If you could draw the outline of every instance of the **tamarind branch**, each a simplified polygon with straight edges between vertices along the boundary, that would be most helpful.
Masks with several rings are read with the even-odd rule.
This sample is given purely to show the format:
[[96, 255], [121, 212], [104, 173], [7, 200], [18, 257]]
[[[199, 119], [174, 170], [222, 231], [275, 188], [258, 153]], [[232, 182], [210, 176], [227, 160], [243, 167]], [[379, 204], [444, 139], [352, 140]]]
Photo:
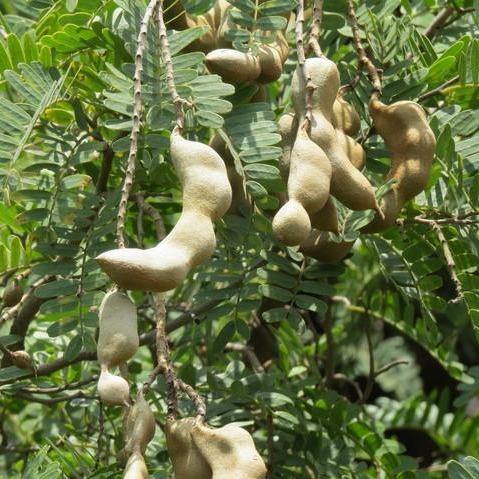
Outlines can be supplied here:
[[456, 268], [456, 264], [446, 238], [440, 226], [434, 221], [430, 221], [429, 224], [434, 230], [441, 244], [443, 252], [444, 257], [452, 280], [455, 286], [456, 292], [456, 298], [449, 301], [452, 303], [457, 303], [461, 302], [464, 298], [464, 294], [462, 284], [459, 279], [457, 275]]
[[145, 14], [142, 20], [139, 34], [137, 40], [137, 48], [135, 56], [134, 88], [133, 97], [133, 125], [130, 137], [130, 147], [125, 175], [117, 217], [117, 230], [116, 228], [117, 243], [119, 248], [125, 248], [124, 232], [127, 209], [127, 205], [134, 178], [136, 167], [136, 161], [138, 150], [138, 140], [141, 126], [142, 108], [142, 98], [141, 100], [142, 88], [143, 58], [147, 43], [148, 26], [159, 0], [151, 0], [146, 9]]
[[160, 49], [165, 66], [166, 72], [166, 80], [169, 92], [176, 110], [176, 128], [181, 132], [184, 126], [184, 117], [183, 104], [187, 103], [187, 101], [181, 98], [178, 93], [175, 82], [175, 78], [169, 42], [167, 36], [167, 32], [163, 14], [163, 0], [160, 0], [157, 8], [157, 18]]
[[155, 226], [157, 237], [159, 241], [163, 240], [165, 238], [166, 234], [165, 226], [162, 218], [158, 211], [151, 205], [147, 202], [142, 194], [138, 193], [134, 195], [137, 202], [142, 211], [149, 215], [153, 220]]
[[319, 57], [323, 55], [322, 50], [319, 43], [319, 39], [321, 28], [324, 0], [314, 0], [313, 8], [312, 23], [308, 44], [308, 49], [312, 49], [315, 55]]
[[314, 90], [317, 88], [314, 84], [310, 76], [307, 71], [306, 64], [306, 56], [304, 46], [304, 35], [303, 31], [304, 19], [304, 0], [299, 0], [297, 7], [295, 31], [296, 39], [296, 46], [298, 58], [298, 62], [305, 87], [305, 115], [303, 128], [311, 125], [312, 117], [312, 98]]
[[430, 39], [434, 37], [438, 30], [440, 30], [445, 24], [449, 18], [456, 10], [453, 6], [447, 6], [442, 8], [436, 16], [433, 21], [429, 26], [424, 33], [425, 36]]
[[348, 16], [353, 35], [353, 40], [357, 54], [360, 68], [365, 67], [367, 71], [373, 87], [372, 98], [376, 99], [380, 97], [382, 90], [382, 86], [380, 76], [378, 71], [374, 64], [368, 56], [362, 44], [357, 17], [354, 6], [354, 0], [348, 0]]

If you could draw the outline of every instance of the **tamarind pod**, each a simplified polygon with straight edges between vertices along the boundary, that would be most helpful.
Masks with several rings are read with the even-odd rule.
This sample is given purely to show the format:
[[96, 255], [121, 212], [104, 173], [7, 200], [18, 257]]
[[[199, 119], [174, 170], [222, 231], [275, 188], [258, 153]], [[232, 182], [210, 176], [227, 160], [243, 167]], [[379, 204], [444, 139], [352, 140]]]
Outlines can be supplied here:
[[366, 161], [366, 155], [362, 145], [346, 134], [342, 131], [338, 129], [336, 132], [338, 142], [343, 150], [346, 154], [349, 160], [356, 169], [361, 170], [364, 168]]
[[325, 204], [329, 196], [329, 192], [331, 176], [331, 164], [321, 148], [310, 140], [305, 130], [302, 127], [299, 131], [291, 152], [290, 169], [288, 180], [288, 202], [280, 208], [273, 220], [273, 231], [280, 241], [288, 245], [294, 245], [301, 244], [308, 236], [311, 230], [311, 225], [309, 214], [320, 210]]
[[[380, 212], [371, 184], [366, 177], [351, 164], [338, 138], [342, 133], [334, 128], [331, 123], [333, 105], [339, 88], [339, 74], [336, 64], [324, 57], [307, 59], [305, 65], [308, 74], [313, 82], [317, 87], [312, 95], [313, 114], [312, 116], [310, 137], [326, 154], [332, 164], [331, 194], [349, 208], [353, 210], [360, 210], [373, 209]], [[304, 119], [305, 111], [305, 82], [302, 71], [298, 66], [293, 77], [292, 85], [294, 106], [299, 118]]]
[[361, 230], [365, 233], [371, 233], [383, 231], [395, 223], [405, 202], [409, 201], [425, 189], [428, 181], [436, 147], [436, 139], [427, 121], [426, 114], [420, 105], [411, 101], [399, 101], [387, 106], [379, 100], [371, 100], [369, 107], [374, 126], [391, 153], [391, 167], [385, 179], [387, 181], [393, 179], [398, 180], [382, 199], [384, 218], [376, 218]]
[[129, 398], [129, 386], [127, 381], [122, 377], [111, 374], [106, 367], [102, 367], [97, 386], [98, 393], [102, 402], [107, 405], [113, 405], [111, 406], [120, 405], [129, 406], [130, 401]]
[[219, 134], [215, 134], [210, 142], [210, 146], [218, 153], [225, 163], [228, 178], [232, 191], [232, 198], [231, 205], [227, 213], [237, 213], [242, 211], [251, 209], [252, 204], [250, 199], [247, 194], [245, 184], [244, 177], [237, 171], [233, 157], [223, 138]]
[[329, 239], [329, 233], [314, 229], [308, 239], [301, 246], [300, 251], [307, 256], [312, 257], [323, 263], [336, 263], [345, 258], [352, 248], [355, 242], [349, 242], [343, 241], [338, 243], [334, 242]]
[[4, 291], [2, 296], [3, 306], [8, 307], [13, 307], [19, 303], [23, 296], [23, 289], [19, 283], [17, 279], [14, 279], [9, 282]]
[[145, 399], [141, 390], [138, 394], [134, 405], [129, 410], [126, 416], [124, 428], [126, 434], [125, 447], [124, 449], [127, 456], [137, 452], [144, 454], [148, 444], [154, 437], [156, 425], [154, 416], [148, 403]]
[[214, 429], [202, 424], [197, 423], [193, 428], [191, 435], [194, 443], [211, 468], [212, 472], [212, 479], [230, 479], [234, 477], [236, 479], [264, 479], [267, 472], [266, 467], [261, 457], [256, 450], [252, 437], [246, 430], [233, 424], [229, 424], [221, 428]]
[[207, 54], [205, 60], [205, 64], [210, 72], [220, 75], [225, 82], [236, 83], [243, 83], [256, 80], [260, 76], [261, 70], [260, 62], [258, 57], [249, 53], [240, 52], [232, 49], [222, 48], [224, 49], [216, 49]]
[[281, 138], [282, 155], [279, 161], [279, 168], [283, 179], [286, 183], [289, 175], [289, 173], [291, 152], [297, 133], [298, 126], [296, 116], [292, 113], [285, 113], [280, 118], [278, 123], [279, 131]]
[[133, 453], [128, 460], [127, 463], [124, 474], [123, 479], [148, 479], [149, 477], [148, 471], [144, 459], [142, 455], [138, 453]]
[[146, 250], [127, 248], [111, 250], [101, 254], [96, 259], [100, 266], [116, 284], [125, 289], [164, 292], [179, 286], [192, 268], [207, 261], [214, 252], [216, 241], [212, 221], [219, 219], [230, 208], [232, 193], [223, 160], [210, 146], [183, 139], [179, 133], [173, 132], [170, 139], [171, 149], [171, 158], [183, 187], [183, 209], [179, 220], [167, 237], [155, 247]]
[[139, 341], [137, 325], [137, 315], [135, 305], [126, 295], [116, 291], [111, 291], [106, 294], [101, 303], [99, 310], [99, 334], [97, 346], [97, 354], [99, 363], [108, 367], [117, 366], [124, 363], [134, 356], [139, 346]]
[[283, 70], [283, 63], [280, 52], [272, 45], [264, 45], [259, 48], [258, 56], [261, 68], [261, 72], [256, 81], [260, 83], [268, 83], [273, 82], [279, 79]]
[[310, 215], [311, 224], [312, 228], [322, 231], [328, 231], [339, 235], [339, 224], [337, 210], [333, 200], [331, 196], [329, 196], [327, 201], [322, 209]]
[[212, 479], [212, 470], [193, 441], [192, 435], [192, 431], [196, 423], [196, 419], [191, 417], [178, 420], [173, 420], [167, 419], [165, 429], [165, 433], [168, 452], [174, 471], [175, 479]]
[[360, 131], [360, 117], [355, 107], [345, 100], [340, 92], [339, 92], [333, 105], [332, 116], [332, 123], [334, 127], [343, 131], [347, 136], [354, 137]]

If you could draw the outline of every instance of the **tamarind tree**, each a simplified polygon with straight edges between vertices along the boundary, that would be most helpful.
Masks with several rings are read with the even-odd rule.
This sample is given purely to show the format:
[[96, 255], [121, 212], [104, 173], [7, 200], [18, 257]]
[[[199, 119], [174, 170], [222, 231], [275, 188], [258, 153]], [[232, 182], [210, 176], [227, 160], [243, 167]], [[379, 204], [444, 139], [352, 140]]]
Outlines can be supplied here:
[[471, 0], [1, 0], [0, 5], [0, 288], [2, 300], [0, 315], [0, 478], [166, 478], [187, 479], [396, 478], [479, 479], [479, 185], [479, 2]]

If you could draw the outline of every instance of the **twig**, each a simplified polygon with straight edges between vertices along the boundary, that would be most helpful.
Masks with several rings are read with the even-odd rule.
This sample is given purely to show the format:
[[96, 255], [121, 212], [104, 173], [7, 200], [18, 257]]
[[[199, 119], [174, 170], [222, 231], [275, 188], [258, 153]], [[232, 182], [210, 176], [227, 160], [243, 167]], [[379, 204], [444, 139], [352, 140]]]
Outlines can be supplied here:
[[332, 323], [331, 304], [326, 311], [323, 326], [326, 338], [327, 347], [326, 354], [325, 363], [326, 383], [327, 387], [331, 385], [335, 372], [335, 346], [334, 339], [332, 331]]
[[366, 385], [360, 404], [364, 404], [369, 398], [371, 394], [373, 388], [375, 377], [376, 377], [375, 366], [374, 350], [371, 335], [371, 321], [368, 316], [366, 327], [366, 335], [368, 347], [369, 361], [369, 372]]
[[433, 228], [442, 246], [443, 254], [453, 282], [455, 286], [456, 292], [456, 297], [448, 302], [453, 303], [457, 303], [461, 302], [464, 298], [464, 294], [462, 284], [459, 279], [456, 270], [456, 264], [446, 238], [440, 226], [435, 222], [430, 222], [431, 227]]
[[437, 31], [441, 29], [445, 24], [449, 18], [456, 10], [453, 6], [447, 6], [442, 8], [436, 16], [433, 21], [429, 26], [424, 33], [425, 36], [430, 39], [433, 38]]
[[431, 219], [420, 215], [413, 218], [413, 220], [405, 220], [408, 221], [412, 221], [426, 224], [430, 225], [431, 223], [442, 224], [447, 224], [470, 225], [474, 225], [478, 223], [479, 219], [474, 220], [470, 220], [471, 217], [479, 216], [479, 212], [475, 211], [470, 212], [462, 215], [447, 217], [449, 218], [443, 218]]
[[264, 373], [264, 368], [259, 359], [254, 351], [254, 349], [246, 345], [239, 343], [227, 343], [225, 347], [226, 350], [242, 352], [246, 357], [251, 365], [251, 366], [256, 373]]
[[165, 226], [162, 218], [159, 212], [151, 205], [147, 202], [142, 194], [138, 193], [134, 195], [139, 207], [147, 214], [151, 217], [154, 223], [156, 231], [157, 239], [160, 241], [165, 238], [166, 234]]
[[184, 116], [183, 105], [189, 103], [180, 97], [176, 88], [174, 70], [171, 55], [163, 13], [163, 2], [160, 0], [157, 10], [157, 17], [159, 37], [159, 41], [161, 50], [161, 54], [165, 65], [166, 73], [166, 80], [169, 92], [176, 110], [176, 128], [180, 133], [183, 129], [184, 125]]
[[375, 372], [375, 378], [389, 370], [399, 365], [405, 365], [409, 364], [409, 361], [399, 359], [385, 365], [379, 369]]
[[418, 97], [419, 102], [429, 98], [438, 94], [442, 94], [444, 89], [449, 86], [453, 84], [459, 80], [459, 75], [457, 75], [452, 78], [444, 82], [444, 83], [430, 91], [423, 94]]
[[140, 32], [137, 39], [137, 48], [135, 58], [134, 86], [133, 99], [133, 125], [130, 137], [130, 147], [127, 165], [117, 217], [117, 228], [116, 232], [117, 238], [117, 243], [119, 248], [125, 248], [124, 232], [127, 209], [127, 205], [134, 178], [136, 166], [136, 159], [138, 151], [138, 140], [141, 126], [142, 108], [142, 101], [141, 97], [142, 89], [143, 56], [147, 43], [148, 26], [159, 0], [151, 0], [147, 7], [141, 23]]
[[146, 393], [158, 375], [160, 374], [164, 375], [167, 387], [167, 399], [168, 417], [175, 418], [177, 414], [178, 404], [176, 378], [171, 364], [170, 357], [169, 348], [166, 330], [166, 312], [164, 294], [153, 294], [153, 300], [156, 317], [156, 341], [157, 359], [158, 363], [143, 386], [143, 392]]
[[312, 98], [314, 90], [317, 88], [312, 81], [310, 76], [306, 68], [306, 61], [303, 36], [304, 14], [304, 0], [298, 0], [295, 31], [296, 37], [296, 46], [298, 58], [298, 63], [301, 73], [303, 82], [305, 86], [305, 116], [302, 128], [309, 128], [312, 120]]
[[314, 0], [313, 9], [313, 14], [312, 25], [309, 38], [308, 45], [308, 50], [312, 49], [314, 53], [317, 57], [321, 57], [323, 54], [319, 42], [323, 12], [323, 8], [324, 0]]
[[354, 0], [348, 0], [348, 15], [351, 27], [352, 28], [353, 40], [357, 54], [360, 68], [365, 67], [367, 71], [373, 87], [371, 98], [377, 98], [381, 95], [382, 89], [381, 81], [379, 73], [377, 69], [367, 54], [362, 44], [360, 36], [359, 28], [354, 6]]

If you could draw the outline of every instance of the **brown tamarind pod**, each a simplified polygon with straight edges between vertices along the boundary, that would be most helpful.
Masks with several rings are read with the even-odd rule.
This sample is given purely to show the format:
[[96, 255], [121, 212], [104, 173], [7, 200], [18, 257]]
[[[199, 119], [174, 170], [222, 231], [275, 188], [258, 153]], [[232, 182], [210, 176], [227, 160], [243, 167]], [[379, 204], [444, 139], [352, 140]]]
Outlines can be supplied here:
[[205, 60], [205, 64], [210, 72], [220, 75], [223, 81], [231, 83], [243, 83], [257, 80], [261, 72], [261, 66], [259, 58], [255, 55], [248, 53], [241, 52], [231, 49], [224, 48], [222, 49], [216, 49], [207, 54]]
[[218, 153], [225, 163], [228, 177], [232, 191], [232, 198], [231, 205], [227, 213], [237, 213], [244, 209], [251, 210], [251, 201], [247, 194], [244, 178], [236, 169], [234, 159], [230, 151], [222, 137], [217, 132], [210, 141], [210, 146]]
[[283, 179], [286, 183], [289, 175], [291, 151], [297, 134], [298, 124], [296, 117], [293, 113], [285, 113], [280, 118], [278, 123], [279, 131], [281, 138], [282, 156], [279, 161], [279, 168]]
[[220, 428], [211, 428], [206, 425], [196, 423], [191, 433], [194, 443], [211, 468], [212, 474], [211, 479], [230, 479], [234, 477], [236, 479], [264, 479], [267, 471], [264, 463], [261, 457], [256, 450], [252, 437], [246, 430], [233, 424], [229, 424]]
[[138, 453], [133, 453], [128, 459], [124, 474], [123, 479], [148, 479], [149, 477], [148, 471], [144, 459], [142, 455]]
[[264, 45], [259, 48], [258, 56], [261, 68], [261, 72], [257, 79], [258, 83], [270, 83], [278, 80], [282, 73], [283, 69], [283, 63], [280, 52], [272, 45]]
[[324, 206], [329, 196], [331, 176], [331, 164], [322, 149], [312, 142], [304, 128], [300, 128], [291, 152], [290, 167], [288, 179], [288, 202], [282, 206], [273, 219], [273, 231], [280, 241], [287, 245], [299, 245], [307, 238], [311, 231], [311, 224], [309, 215], [318, 211]]
[[107, 405], [116, 406], [129, 406], [130, 402], [129, 395], [129, 386], [127, 381], [122, 377], [111, 374], [106, 367], [102, 367], [97, 387], [98, 393], [102, 402]]
[[348, 136], [352, 137], [356, 136], [360, 129], [360, 117], [355, 107], [345, 100], [340, 92], [338, 92], [336, 99], [333, 105], [332, 116], [332, 124], [338, 129], [342, 130]]
[[223, 216], [231, 205], [232, 192], [223, 160], [210, 146], [184, 139], [179, 133], [174, 131], [170, 139], [172, 160], [183, 188], [183, 209], [180, 219], [168, 236], [155, 247], [144, 250], [133, 248], [125, 248], [108, 251], [95, 258], [101, 267], [117, 285], [125, 289], [162, 292], [175, 288], [181, 284], [191, 269], [207, 261], [213, 253], [216, 246], [216, 239], [212, 222]]
[[134, 453], [139, 453], [144, 454], [148, 444], [153, 439], [155, 432], [156, 424], [154, 416], [148, 403], [145, 399], [141, 389], [136, 398], [135, 404], [130, 408], [127, 414], [124, 426], [125, 436], [125, 452], [128, 456]]
[[178, 420], [167, 420], [165, 429], [165, 433], [168, 451], [169, 456], [173, 465], [174, 475], [175, 479], [212, 479], [212, 472], [211, 468], [193, 441], [192, 432], [196, 423], [196, 419], [191, 417]]
[[134, 356], [139, 346], [139, 341], [137, 325], [137, 317], [136, 308], [133, 302], [124, 294], [117, 291], [110, 291], [104, 297], [99, 309], [99, 334], [97, 346], [97, 354], [99, 363], [109, 368], [113, 366], [118, 366], [124, 363]]
[[361, 170], [364, 168], [366, 161], [366, 155], [364, 150], [360, 143], [356, 142], [354, 139], [347, 135], [342, 131], [338, 129], [336, 130], [336, 134], [338, 142], [343, 150], [346, 154], [349, 160], [356, 169]]
[[[328, 157], [332, 165], [331, 194], [349, 208], [353, 210], [360, 210], [373, 209], [380, 212], [372, 186], [365, 176], [352, 165], [338, 139], [338, 132], [343, 133], [332, 126], [332, 109], [339, 87], [339, 74], [336, 64], [324, 57], [306, 59], [305, 67], [312, 81], [317, 87], [312, 95], [312, 103], [313, 107], [310, 138], [321, 147]], [[294, 107], [299, 118], [304, 118], [306, 113], [305, 96], [305, 79], [299, 66], [293, 76], [292, 84]]]
[[379, 100], [375, 99], [370, 102], [369, 108], [375, 129], [383, 139], [391, 154], [391, 167], [386, 177], [386, 181], [393, 179], [397, 181], [382, 199], [381, 205], [385, 218], [376, 218], [361, 230], [365, 233], [373, 233], [383, 231], [394, 224], [400, 213], [404, 203], [412, 199], [426, 188], [436, 148], [436, 138], [427, 121], [426, 114], [420, 105], [411, 101], [400, 101], [387, 106]]
[[13, 307], [19, 303], [23, 296], [23, 289], [19, 283], [17, 279], [12, 279], [8, 284], [4, 290], [2, 299], [4, 307]]
[[315, 229], [305, 242], [301, 246], [300, 251], [307, 256], [312, 257], [323, 263], [336, 263], [342, 260], [350, 251], [354, 245], [354, 241], [350, 242], [344, 241], [337, 243], [329, 239], [329, 233]]

